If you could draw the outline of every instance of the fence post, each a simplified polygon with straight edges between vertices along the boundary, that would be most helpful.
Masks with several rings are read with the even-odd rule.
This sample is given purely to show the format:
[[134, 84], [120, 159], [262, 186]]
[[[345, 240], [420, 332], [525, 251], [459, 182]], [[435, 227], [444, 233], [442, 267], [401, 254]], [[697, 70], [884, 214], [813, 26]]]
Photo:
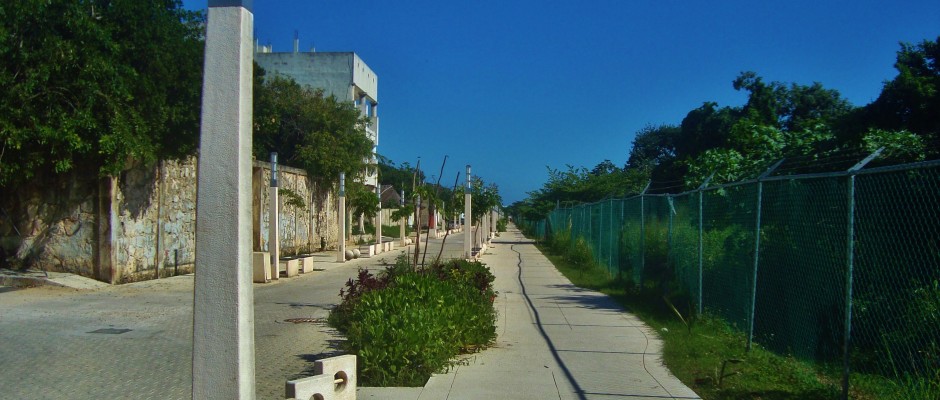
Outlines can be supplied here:
[[672, 271], [676, 279], [680, 279], [678, 266], [676, 262], [672, 246], [673, 238], [673, 229], [675, 210], [673, 195], [666, 194], [665, 198], [667, 201], [669, 208], [668, 215], [669, 213], [669, 218], [667, 234], [667, 262], [672, 265]]
[[609, 211], [609, 240], [608, 263], [608, 274], [613, 266], [613, 257], [612, 257], [614, 249], [614, 237], [613, 226], [614, 228], [613, 219], [613, 197], [608, 201], [610, 202]]
[[622, 253], [619, 247], [623, 242], [622, 237], [625, 215], [625, 204], [625, 198], [621, 200], [621, 208], [620, 223], [618, 229], [621, 234], [617, 236], [622, 238], [618, 244], [618, 277], [622, 282], [623, 276], [622, 277], [623, 264]]
[[699, 212], [699, 238], [698, 254], [699, 258], [698, 281], [697, 306], [697, 315], [701, 317], [703, 308], [703, 229], [703, 192], [714, 175], [714, 172], [702, 183], [698, 189], [699, 195], [699, 200], [698, 204]]
[[638, 271], [634, 273], [635, 283], [637, 285], [641, 285], [643, 272], [645, 271], [645, 199], [646, 193], [651, 185], [651, 181], [649, 181], [640, 194], [640, 247], [640, 265]]
[[854, 264], [855, 204], [855, 176], [857, 172], [882, 153], [883, 148], [879, 148], [874, 152], [848, 170], [847, 197], [846, 267], [845, 274], [845, 300], [843, 346], [842, 398], [847, 400], [848, 396], [850, 373], [850, 350], [851, 328], [853, 272]]
[[757, 198], [755, 222], [755, 242], [752, 273], [751, 297], [748, 321], [749, 328], [747, 341], [746, 350], [750, 351], [752, 347], [755, 315], [757, 282], [759, 258], [761, 220], [762, 204], [763, 180], [771, 174], [785, 159], [781, 159], [775, 163], [757, 178]]

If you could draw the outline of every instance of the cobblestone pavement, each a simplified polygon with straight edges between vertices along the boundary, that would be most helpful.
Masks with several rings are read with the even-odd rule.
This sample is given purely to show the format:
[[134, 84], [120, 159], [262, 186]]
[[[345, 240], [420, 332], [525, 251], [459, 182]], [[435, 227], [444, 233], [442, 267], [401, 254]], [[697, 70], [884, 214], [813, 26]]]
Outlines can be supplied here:
[[[52, 398], [91, 399], [131, 398], [142, 399], [191, 399], [192, 322], [193, 276], [189, 275], [86, 291], [49, 287], [14, 290], [0, 287], [0, 399], [45, 399]], [[329, 308], [337, 302], [339, 288], [361, 268], [378, 268], [383, 261], [391, 263], [403, 249], [368, 259], [360, 259], [340, 265], [333, 262], [333, 252], [319, 255], [315, 268], [333, 268], [267, 284], [255, 284], [255, 319], [257, 399], [283, 399], [285, 380], [311, 375], [314, 360], [336, 354], [339, 337], [325, 323]], [[284, 321], [293, 318], [312, 318], [315, 322], [293, 323]]]

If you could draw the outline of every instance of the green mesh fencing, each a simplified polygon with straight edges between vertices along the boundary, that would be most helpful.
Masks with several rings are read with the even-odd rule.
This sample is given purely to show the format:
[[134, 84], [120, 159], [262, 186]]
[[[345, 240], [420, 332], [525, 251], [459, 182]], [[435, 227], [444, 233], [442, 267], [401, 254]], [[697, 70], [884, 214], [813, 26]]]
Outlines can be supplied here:
[[731, 324], [741, 329], [747, 329], [749, 325], [754, 271], [754, 257], [757, 198], [757, 185], [739, 185], [734, 186], [705, 190], [703, 194], [703, 267], [702, 288], [703, 308], [726, 319]]
[[940, 250], [940, 168], [924, 168], [885, 173], [859, 175], [856, 179], [855, 231], [856, 239], [852, 302], [852, 365], [855, 370], [876, 372], [892, 377], [915, 376], [940, 378]]
[[669, 262], [678, 286], [688, 292], [689, 298], [699, 304], [700, 293], [699, 255], [699, 193], [666, 197], [672, 216], [670, 227], [668, 248], [669, 252]]
[[845, 176], [825, 178], [768, 182], [763, 184], [761, 243], [755, 323], [755, 340], [776, 351], [819, 360], [835, 360], [841, 357], [844, 327], [847, 223], [847, 193]]
[[893, 379], [937, 382], [940, 369], [940, 161], [849, 172], [775, 177], [672, 195], [642, 195], [556, 209], [534, 229], [569, 255], [582, 240], [599, 266], [633, 284], [667, 285], [686, 291], [699, 310], [719, 316], [746, 333], [748, 338], [774, 351], [833, 365], [845, 364], [855, 371], [880, 374]]
[[643, 280], [654, 282], [662, 287], [675, 277], [669, 263], [670, 224], [671, 212], [669, 196], [660, 195], [658, 196], [643, 196], [643, 203], [644, 207], [642, 216], [644, 221], [643, 227]]

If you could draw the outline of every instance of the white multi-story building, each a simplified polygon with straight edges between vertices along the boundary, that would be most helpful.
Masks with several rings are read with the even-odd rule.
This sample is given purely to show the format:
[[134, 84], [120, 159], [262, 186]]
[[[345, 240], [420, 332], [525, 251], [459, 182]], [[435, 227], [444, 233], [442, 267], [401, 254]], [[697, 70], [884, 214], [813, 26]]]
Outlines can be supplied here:
[[[353, 102], [370, 122], [366, 128], [367, 134], [373, 143], [373, 157], [370, 163], [377, 164], [375, 156], [379, 140], [377, 76], [365, 62], [354, 52], [299, 52], [296, 39], [293, 52], [271, 52], [269, 47], [259, 47], [254, 60], [269, 73], [283, 75], [291, 78], [301, 85], [324, 90], [324, 95], [333, 95], [338, 99]], [[364, 184], [375, 187], [377, 183], [377, 175], [375, 169], [364, 176]]]

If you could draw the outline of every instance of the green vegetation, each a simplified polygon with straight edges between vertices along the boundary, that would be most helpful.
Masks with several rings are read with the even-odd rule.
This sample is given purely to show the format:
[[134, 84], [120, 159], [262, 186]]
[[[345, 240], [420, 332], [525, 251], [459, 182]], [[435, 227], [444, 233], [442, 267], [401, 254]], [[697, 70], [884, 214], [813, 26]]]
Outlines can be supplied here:
[[506, 218], [500, 218], [497, 222], [496, 226], [497, 232], [505, 232], [507, 231], [508, 219]]
[[491, 287], [494, 277], [483, 263], [458, 260], [434, 264], [424, 268], [414, 268], [406, 257], [402, 255], [394, 265], [376, 276], [362, 269], [356, 279], [350, 279], [340, 294], [342, 301], [329, 315], [330, 324], [345, 334], [347, 339], [343, 344], [344, 350], [357, 355], [360, 382], [367, 386], [423, 386], [431, 374], [451, 366], [455, 356], [480, 350], [490, 344], [495, 338], [496, 312], [492, 304], [496, 294]]
[[[389, 237], [397, 239], [400, 234], [400, 225], [382, 225], [382, 236]], [[413, 232], [412, 228], [406, 224], [406, 236]]]
[[47, 173], [62, 173], [76, 168], [103, 176], [113, 175], [138, 162], [152, 162], [160, 158], [190, 154], [195, 150], [199, 127], [203, 48], [203, 13], [183, 10], [179, 0], [155, 2], [116, 1], [24, 0], [2, 3], [0, 10], [4, 22], [0, 28], [0, 116], [0, 187], [18, 185]]
[[[322, 187], [328, 187], [337, 183], [340, 171], [351, 177], [365, 172], [369, 165], [364, 161], [372, 156], [372, 143], [365, 133], [365, 127], [368, 122], [351, 102], [341, 101], [333, 96], [325, 96], [323, 90], [301, 86], [292, 79], [279, 76], [267, 77], [263, 69], [255, 64], [253, 152], [256, 159], [267, 160], [270, 152], [278, 152], [279, 163], [305, 169], [312, 180]], [[354, 203], [359, 198], [355, 195], [361, 192], [370, 193], [353, 179], [347, 179], [347, 202]]]
[[[20, 185], [49, 174], [59, 174], [75, 169], [111, 177], [137, 164], [151, 164], [157, 160], [195, 154], [199, 131], [203, 65], [205, 14], [183, 9], [180, 0], [155, 2], [115, 1], [26, 0], [0, 4], [0, 14], [6, 19], [0, 30], [0, 125], [0, 188]], [[281, 163], [302, 168], [323, 188], [334, 184], [340, 171], [351, 177], [363, 172], [372, 153], [372, 142], [364, 135], [367, 122], [353, 105], [281, 77], [269, 78], [256, 66], [254, 85], [254, 156], [265, 161], [270, 151], [278, 151]], [[349, 179], [351, 190], [355, 192], [355, 180]]]
[[[664, 296], [662, 287], [650, 285], [636, 286], [626, 281], [619, 280], [601, 268], [586, 268], [559, 254], [556, 249], [563, 248], [553, 240], [539, 247], [562, 273], [577, 286], [599, 291], [609, 295], [655, 330], [664, 342], [663, 358], [665, 363], [676, 376], [705, 399], [841, 399], [841, 371], [837, 366], [816, 364], [798, 359], [792, 356], [779, 355], [754, 344], [750, 352], [745, 350], [746, 334], [720, 319], [707, 314], [701, 318], [696, 318], [691, 300], [682, 292], [676, 291]], [[851, 399], [866, 399], [937, 398], [940, 388], [924, 380], [898, 383], [878, 376], [857, 373], [852, 375]]]
[[766, 82], [755, 72], [742, 72], [732, 83], [734, 89], [748, 93], [748, 101], [743, 106], [733, 107], [707, 102], [692, 110], [677, 124], [649, 125], [635, 133], [626, 164], [620, 167], [605, 159], [592, 169], [570, 166], [565, 170], [549, 169], [549, 178], [540, 189], [529, 193], [528, 199], [512, 204], [510, 214], [529, 221], [541, 220], [558, 205], [594, 202], [610, 196], [620, 197], [642, 191], [652, 181], [649, 193], [676, 193], [698, 187], [711, 175], [711, 184], [727, 183], [755, 177], [782, 158], [798, 161], [810, 172], [835, 165], [834, 161], [859, 160], [879, 147], [886, 148], [879, 160], [894, 163], [940, 158], [940, 120], [935, 116], [940, 114], [940, 45], [937, 38], [914, 45], [902, 43], [895, 62], [898, 75], [884, 84], [881, 94], [870, 104], [859, 107], [851, 105], [835, 90], [826, 88], [818, 82], [808, 85], [794, 83]]

